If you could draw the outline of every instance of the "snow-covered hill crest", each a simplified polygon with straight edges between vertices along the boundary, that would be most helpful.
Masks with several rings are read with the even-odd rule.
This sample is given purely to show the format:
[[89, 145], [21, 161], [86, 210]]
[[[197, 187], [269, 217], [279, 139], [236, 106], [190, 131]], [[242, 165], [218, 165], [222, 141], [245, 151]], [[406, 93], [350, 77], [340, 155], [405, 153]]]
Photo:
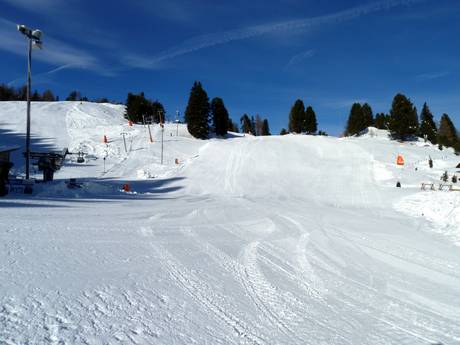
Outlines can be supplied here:
[[[71, 154], [52, 183], [36, 185], [35, 195], [9, 195], [0, 202], [0, 344], [42, 343], [74, 344], [311, 344], [336, 345], [460, 343], [460, 264], [457, 192], [420, 190], [420, 182], [432, 182], [438, 187], [440, 175], [446, 170], [452, 176], [459, 159], [449, 150], [439, 151], [435, 146], [421, 142], [401, 143], [389, 140], [384, 131], [352, 138], [319, 137], [296, 135], [266, 137], [236, 136], [226, 139], [197, 140], [190, 137], [184, 124], [167, 123], [163, 132], [159, 126], [128, 125], [121, 106], [75, 102], [33, 103], [32, 124], [34, 150], [83, 150], [86, 162], [78, 164]], [[5, 101], [0, 108], [0, 144], [24, 144], [25, 104]], [[82, 188], [68, 189], [66, 183], [71, 176], [82, 182]], [[20, 174], [23, 157], [16, 155], [16, 171]], [[397, 155], [404, 156], [405, 166], [396, 165]], [[428, 157], [433, 158], [434, 168], [428, 167]], [[130, 191], [120, 191], [123, 185], [129, 185]], [[34, 166], [34, 177], [41, 177]]]

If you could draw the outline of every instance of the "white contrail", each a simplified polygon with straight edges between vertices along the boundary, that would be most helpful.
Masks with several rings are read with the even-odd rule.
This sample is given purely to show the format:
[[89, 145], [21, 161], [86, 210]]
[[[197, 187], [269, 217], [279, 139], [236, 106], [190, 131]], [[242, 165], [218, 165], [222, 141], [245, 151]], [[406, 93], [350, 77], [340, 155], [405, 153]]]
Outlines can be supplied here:
[[310, 50], [303, 52], [296, 55], [292, 57], [286, 66], [287, 67], [289, 67], [297, 64], [304, 60], [305, 60], [314, 56], [315, 55], [315, 51], [313, 50]]
[[180, 44], [161, 52], [152, 58], [138, 57], [129, 57], [125, 59], [125, 63], [136, 67], [149, 68], [155, 68], [160, 62], [205, 48], [230, 42], [259, 36], [270, 33], [284, 31], [294, 31], [305, 30], [323, 25], [347, 21], [354, 19], [358, 17], [404, 5], [409, 5], [429, 1], [427, 0], [385, 0], [323, 16], [254, 26], [198, 36], [185, 41]]
[[[43, 77], [54, 74], [62, 70], [73, 68], [76, 68], [81, 67], [76, 64], [65, 64], [67, 65], [60, 66], [49, 71], [37, 74], [34, 77], [34, 81], [37, 83], [41, 82]], [[8, 86], [12, 86], [17, 84], [20, 83], [25, 83], [25, 78], [17, 78], [7, 83]]]

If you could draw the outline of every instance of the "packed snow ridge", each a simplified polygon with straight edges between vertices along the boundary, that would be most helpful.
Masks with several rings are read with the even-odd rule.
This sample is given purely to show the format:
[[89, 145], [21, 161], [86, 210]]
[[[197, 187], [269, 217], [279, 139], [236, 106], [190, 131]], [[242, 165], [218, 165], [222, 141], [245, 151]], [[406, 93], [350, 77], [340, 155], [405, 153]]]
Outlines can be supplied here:
[[[453, 175], [460, 160], [450, 149], [441, 150], [423, 142], [398, 142], [390, 140], [387, 132], [371, 128], [361, 137], [342, 138], [295, 135], [264, 137], [233, 134], [226, 139], [194, 140], [183, 124], [167, 123], [163, 133], [158, 126], [128, 125], [123, 116], [124, 106], [74, 102], [32, 103], [32, 148], [36, 151], [60, 151], [66, 146], [71, 153], [84, 152], [85, 163], [77, 163], [78, 154], [69, 155], [52, 183], [36, 183], [33, 195], [11, 194], [0, 200], [0, 344], [351, 344], [460, 344], [460, 192], [438, 189], [442, 173]], [[25, 104], [21, 102], [0, 102], [0, 145], [24, 146]], [[21, 152], [15, 152], [13, 173], [22, 175], [24, 162]], [[76, 178], [81, 188], [68, 189], [68, 178]], [[422, 182], [435, 184], [435, 190], [419, 190]], [[405, 166], [396, 165], [396, 156], [404, 156]], [[38, 180], [41, 174], [34, 165], [32, 173]], [[428, 166], [429, 156], [434, 161], [433, 169]], [[161, 137], [163, 141], [163, 165], [161, 161]], [[121, 191], [127, 183], [130, 192]], [[399, 180], [403, 188], [394, 187]]]

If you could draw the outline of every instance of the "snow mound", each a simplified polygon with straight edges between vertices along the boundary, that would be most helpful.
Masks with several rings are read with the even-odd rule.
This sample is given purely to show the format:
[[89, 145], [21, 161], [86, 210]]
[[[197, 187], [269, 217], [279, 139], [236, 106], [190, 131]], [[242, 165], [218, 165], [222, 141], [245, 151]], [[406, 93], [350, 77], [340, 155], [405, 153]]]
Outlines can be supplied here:
[[378, 129], [374, 127], [369, 127], [360, 132], [359, 136], [367, 138], [367, 137], [374, 138], [386, 139], [390, 139], [389, 131], [387, 130]]
[[431, 192], [421, 192], [404, 198], [394, 206], [396, 209], [412, 217], [423, 217], [431, 223], [433, 231], [446, 237], [452, 241], [456, 246], [460, 246], [460, 192]]

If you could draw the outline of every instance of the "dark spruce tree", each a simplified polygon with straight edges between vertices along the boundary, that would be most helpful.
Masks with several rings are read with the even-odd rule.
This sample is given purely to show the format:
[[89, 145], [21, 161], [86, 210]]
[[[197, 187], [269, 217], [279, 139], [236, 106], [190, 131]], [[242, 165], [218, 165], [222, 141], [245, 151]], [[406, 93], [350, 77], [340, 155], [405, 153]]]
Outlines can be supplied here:
[[252, 135], [257, 136], [257, 134], [255, 120], [254, 116], [251, 116], [251, 131], [250, 131]]
[[152, 121], [158, 123], [161, 121], [160, 116], [164, 121], [164, 117], [166, 113], [164, 107], [160, 102], [156, 101], [152, 101], [146, 98], [143, 92], [138, 94], [128, 93], [126, 104], [125, 118], [136, 123], [143, 123], [144, 121], [148, 122]]
[[362, 107], [360, 103], [354, 103], [351, 108], [347, 123], [345, 134], [347, 136], [352, 136], [358, 134], [359, 134], [362, 129], [363, 124], [362, 121]]
[[202, 85], [199, 81], [195, 81], [190, 93], [188, 104], [185, 113], [185, 120], [187, 124], [187, 127], [191, 135], [199, 139], [204, 139], [208, 138], [209, 132], [209, 120], [210, 108], [209, 99]]
[[237, 124], [234, 122], [233, 121], [233, 120], [229, 118], [227, 127], [227, 131], [229, 131], [233, 132], [238, 133], [239, 131]]
[[284, 128], [282, 128], [280, 132], [280, 135], [283, 136], [288, 134], [288, 131]]
[[262, 131], [261, 135], [264, 136], [270, 136], [271, 134], [270, 132], [268, 119], [264, 119], [263, 122], [262, 127]]
[[80, 101], [82, 97], [80, 92], [75, 90], [75, 91], [70, 92], [69, 96], [66, 99], [66, 101]]
[[211, 110], [212, 126], [217, 136], [224, 136], [227, 134], [227, 130], [229, 122], [229, 115], [227, 110], [222, 99], [217, 97], [212, 99], [211, 104]]
[[428, 103], [424, 103], [421, 114], [421, 120], [419, 133], [422, 138], [427, 138], [427, 140], [434, 144], [438, 143], [437, 142], [437, 130], [436, 125], [434, 121], [433, 115], [430, 110], [427, 104]]
[[347, 122], [346, 133], [347, 136], [358, 135], [364, 130], [369, 127], [374, 125], [374, 121], [373, 112], [371, 107], [367, 102], [362, 105], [358, 103], [354, 103], [350, 111], [349, 117]]
[[401, 94], [397, 94], [394, 98], [390, 114], [390, 118], [389, 127], [391, 134], [394, 139], [404, 140], [414, 136], [418, 133], [418, 121], [417, 110], [409, 99], [405, 96]]
[[11, 101], [18, 100], [19, 96], [15, 89], [5, 84], [1, 84], [0, 87], [0, 101]]
[[373, 112], [371, 107], [368, 103], [364, 103], [361, 109], [362, 115], [362, 127], [361, 131], [369, 127], [374, 125], [374, 121]]
[[42, 97], [41, 97], [43, 101], [48, 102], [54, 102], [56, 100], [54, 95], [52, 91], [48, 89], [43, 92]]
[[136, 123], [143, 123], [143, 115], [147, 115], [145, 113], [147, 106], [147, 100], [146, 100], [143, 92], [137, 95], [130, 92], [126, 100], [125, 118]]
[[307, 134], [315, 134], [317, 131], [317, 122], [316, 115], [312, 107], [308, 106], [305, 112], [305, 114], [304, 119], [305, 123], [304, 127]]
[[262, 118], [258, 113], [255, 118], [255, 135], [257, 136], [261, 136], [263, 131], [263, 120]]
[[453, 147], [457, 146], [458, 141], [458, 137], [456, 129], [453, 123], [450, 118], [447, 114], [443, 114], [441, 118], [438, 133], [438, 143], [444, 146], [449, 147]]
[[245, 114], [241, 117], [240, 121], [241, 127], [241, 132], [244, 133], [251, 133], [251, 128], [252, 126], [251, 121], [248, 115], [246, 114]]
[[389, 122], [389, 115], [385, 115], [384, 113], [377, 113], [375, 117], [374, 126], [379, 129], [387, 129]]
[[158, 101], [153, 101], [147, 100], [145, 112], [145, 114], [144, 114], [146, 118], [150, 117], [154, 119], [152, 120], [157, 123], [161, 123], [160, 122], [165, 120], [166, 112], [164, 106]]
[[38, 101], [42, 101], [41, 97], [37, 90], [35, 90], [31, 96], [31, 101], [38, 102]]
[[298, 99], [299, 100], [296, 100], [290, 111], [289, 116], [289, 121], [288, 126], [289, 132], [296, 133], [302, 133], [303, 128], [301, 127], [304, 127], [302, 123], [305, 121], [305, 108], [304, 104], [302, 100]]

